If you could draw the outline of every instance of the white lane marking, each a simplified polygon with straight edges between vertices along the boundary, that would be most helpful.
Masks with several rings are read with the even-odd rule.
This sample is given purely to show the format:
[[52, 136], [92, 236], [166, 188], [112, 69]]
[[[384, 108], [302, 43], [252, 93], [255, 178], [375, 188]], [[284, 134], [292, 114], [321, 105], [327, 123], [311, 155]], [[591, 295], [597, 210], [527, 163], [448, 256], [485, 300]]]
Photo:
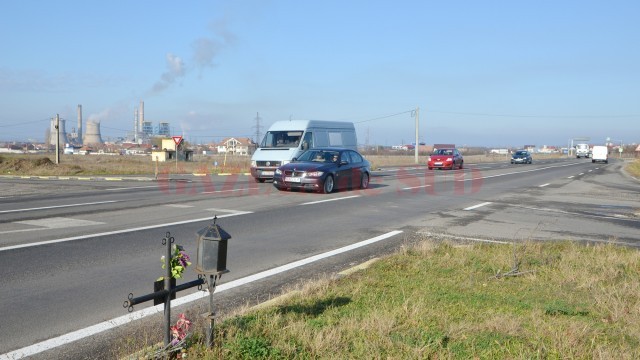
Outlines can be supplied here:
[[485, 206], [490, 204], [493, 202], [485, 202], [469, 207], [462, 209], [466, 211], [472, 210], [483, 206]]
[[205, 209], [205, 211], [218, 212], [234, 213], [239, 214], [246, 213], [245, 211], [235, 210], [230, 209], [214, 208], [207, 208], [209, 209]]
[[441, 238], [451, 238], [460, 240], [464, 240], [480, 242], [492, 243], [503, 244], [512, 244], [512, 242], [485, 239], [469, 237], [460, 236], [447, 234], [436, 234], [429, 232], [419, 232], [427, 236]]
[[190, 208], [194, 207], [193, 205], [175, 204], [164, 204], [163, 206], [167, 207], [180, 208]]
[[419, 188], [423, 188], [431, 186], [432, 185], [420, 185], [422, 186], [406, 187], [401, 189], [404, 190], [409, 190]]
[[337, 198], [328, 199], [310, 202], [308, 202], [300, 204], [301, 205], [308, 205], [321, 203], [335, 201], [347, 199], [360, 197], [360, 195], [352, 195], [354, 196], [349, 196]]
[[[17, 359], [30, 356], [98, 334], [149, 316], [158, 314], [164, 312], [164, 304], [160, 304], [155, 306], [143, 309], [129, 314], [78, 330], [7, 353], [0, 355], [0, 360]], [[242, 278], [234, 280], [216, 287], [216, 293], [228, 290], [253, 282], [339, 254], [343, 253], [381, 241], [402, 233], [399, 229], [382, 235], [337, 249], [300, 260]], [[208, 291], [200, 291], [171, 301], [171, 308], [176, 307], [194, 301], [208, 297]]]
[[568, 179], [570, 179], [574, 178], [574, 176], [569, 176]]
[[[51, 240], [42, 241], [38, 242], [4, 247], [0, 247], [0, 251], [5, 251], [17, 249], [37, 246], [72, 241], [96, 237], [102, 236], [106, 236], [125, 233], [171, 226], [191, 223], [203, 221], [210, 221], [212, 217], [205, 217], [207, 218], [202, 218], [162, 224], [152, 225], [140, 227], [93, 234], [82, 235], [73, 237]], [[245, 212], [241, 212], [230, 214], [224, 214], [217, 217], [220, 218], [235, 216], [253, 213], [249, 211]]]
[[578, 174], [579, 176], [584, 175], [584, 173], [580, 173]]
[[61, 205], [45, 207], [31, 208], [20, 209], [8, 210], [0, 211], [0, 213], [24, 212], [28, 211], [43, 210], [58, 208], [70, 207], [79, 206], [95, 205], [100, 204], [115, 203], [121, 201], [102, 201], [104, 202], [99, 202], [83, 203], [75, 204]]
[[592, 172], [594, 170], [588, 170], [588, 172]]
[[541, 187], [545, 187], [549, 185], [550, 185], [550, 183], [546, 183], [538, 186]]
[[569, 163], [571, 164], [566, 164], [554, 166], [550, 166], [534, 169], [520, 171], [510, 172], [502, 174], [492, 175], [481, 177], [475, 177], [456, 180], [455, 181], [463, 182], [468, 181], [472, 181], [480, 179], [486, 179], [491, 178], [511, 175], [524, 173], [538, 171], [555, 168], [559, 167], [563, 167], [575, 165], [579, 164], [581, 163]]
[[51, 218], [40, 219], [32, 220], [18, 221], [13, 223], [35, 226], [43, 227], [49, 229], [57, 229], [73, 227], [77, 227], [97, 225], [105, 224], [102, 222], [98, 222], [87, 220], [69, 218], [59, 217], [53, 217]]
[[150, 185], [148, 186], [127, 187], [113, 188], [104, 189], [107, 191], [118, 191], [123, 190], [136, 189], [149, 188], [158, 187], [158, 185]]
[[259, 188], [244, 188], [242, 189], [234, 189], [226, 190], [208, 191], [203, 192], [200, 194], [208, 194], [219, 193], [230, 192], [243, 191], [248, 190], [246, 191], [255, 190], [259, 190]]

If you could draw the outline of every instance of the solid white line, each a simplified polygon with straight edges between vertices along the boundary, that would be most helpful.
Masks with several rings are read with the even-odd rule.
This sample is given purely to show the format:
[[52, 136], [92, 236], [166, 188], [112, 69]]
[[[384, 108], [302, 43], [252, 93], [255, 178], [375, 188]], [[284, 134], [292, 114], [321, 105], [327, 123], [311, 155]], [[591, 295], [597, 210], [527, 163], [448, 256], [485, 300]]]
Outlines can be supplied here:
[[568, 179], [574, 178], [574, 176], [569, 176]]
[[550, 183], [546, 183], [546, 184], [539, 185], [539, 187], [545, 187], [549, 185], [550, 185]]
[[491, 202], [486, 202], [482, 203], [469, 207], [462, 209], [466, 211], [471, 210], [484, 206], [491, 204]]
[[[73, 237], [51, 240], [43, 241], [32, 243], [10, 246], [4, 247], [0, 247], [0, 251], [5, 251], [17, 249], [37, 246], [58, 243], [78, 240], [102, 236], [106, 236], [144, 230], [152, 229], [169, 226], [185, 224], [203, 221], [212, 220], [211, 216], [210, 217], [202, 218], [155, 225], [146, 226], [128, 229], [117, 230], [115, 231], [84, 235]], [[228, 217], [252, 213], [248, 211], [246, 212], [242, 212], [217, 216], [219, 218]]]
[[584, 175], [584, 173], [579, 173], [579, 176]]
[[491, 178], [511, 175], [524, 173], [538, 171], [555, 168], [560, 167], [564, 167], [579, 164], [581, 163], [569, 163], [571, 164], [566, 164], [553, 166], [549, 166], [540, 168], [527, 170], [511, 172], [502, 174], [492, 175], [481, 177], [475, 177], [456, 180], [454, 181], [463, 181], [461, 182], [468, 181], [472, 181], [482, 179], [486, 179]]
[[79, 206], [93, 205], [111, 203], [121, 202], [119, 201], [104, 201], [102, 202], [82, 203], [78, 204], [74, 204], [62, 205], [45, 207], [33, 208], [20, 209], [8, 210], [0, 211], [0, 213], [4, 213], [19, 212], [27, 211], [42, 210], [58, 208], [70, 207]]
[[300, 204], [301, 205], [308, 205], [321, 203], [334, 201], [347, 199], [360, 197], [360, 195], [352, 195], [354, 196], [349, 196], [337, 198], [322, 200], [310, 202], [308, 202]]
[[420, 186], [410, 187], [402, 188], [402, 190], [409, 190], [419, 188], [423, 188], [431, 186], [432, 185], [422, 185]]
[[244, 189], [236, 189], [226, 190], [208, 191], [203, 192], [200, 194], [210, 194], [217, 193], [232, 192], [250, 190], [257, 190], [260, 188], [248, 188]]
[[138, 189], [147, 188], [160, 187], [157, 185], [150, 185], [148, 186], [127, 187], [115, 188], [104, 189], [107, 191], [115, 191], [133, 189]]
[[[0, 355], [0, 360], [18, 359], [36, 354], [115, 328], [149, 316], [164, 312], [164, 304], [160, 304], [152, 307], [147, 308], [113, 319], [82, 329], [78, 330], [26, 347], [4, 354]], [[333, 256], [381, 241], [402, 233], [399, 229], [373, 238], [320, 254], [287, 264], [217, 286], [215, 291], [217, 293], [228, 290], [259, 280], [296, 268]], [[208, 291], [200, 291], [171, 301], [171, 308], [176, 307], [197, 300], [208, 297]]]

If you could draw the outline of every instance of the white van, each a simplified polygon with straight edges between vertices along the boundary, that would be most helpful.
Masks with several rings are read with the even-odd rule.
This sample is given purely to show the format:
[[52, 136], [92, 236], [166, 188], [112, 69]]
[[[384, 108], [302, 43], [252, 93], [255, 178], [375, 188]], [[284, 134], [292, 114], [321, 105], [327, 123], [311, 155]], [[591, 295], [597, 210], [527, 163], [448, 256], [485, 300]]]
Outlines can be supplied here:
[[580, 158], [583, 157], [587, 158], [590, 157], [590, 149], [588, 144], [584, 143], [579, 143], [581, 144], [576, 144], [575, 148], [576, 150], [576, 158]]
[[288, 121], [276, 121], [269, 129], [251, 159], [251, 175], [259, 182], [263, 182], [268, 179], [272, 179], [276, 168], [290, 162], [293, 158], [297, 158], [302, 152], [308, 149], [318, 147], [337, 147], [357, 150], [357, 139], [354, 124], [349, 122], [312, 120], [292, 120]]
[[606, 146], [594, 146], [592, 152], [592, 163], [599, 162], [609, 163], [608, 162], [608, 147]]

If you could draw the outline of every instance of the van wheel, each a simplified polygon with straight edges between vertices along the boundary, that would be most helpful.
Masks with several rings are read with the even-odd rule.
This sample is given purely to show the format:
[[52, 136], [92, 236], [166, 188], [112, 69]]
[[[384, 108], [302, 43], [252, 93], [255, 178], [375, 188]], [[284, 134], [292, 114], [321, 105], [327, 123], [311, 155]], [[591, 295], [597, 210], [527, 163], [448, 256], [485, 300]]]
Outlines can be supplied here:
[[324, 182], [323, 187], [323, 193], [327, 194], [331, 193], [334, 189], [334, 180], [332, 175], [328, 175]]
[[369, 183], [369, 174], [367, 173], [363, 173], [361, 177], [360, 186], [361, 189], [365, 189], [368, 187]]

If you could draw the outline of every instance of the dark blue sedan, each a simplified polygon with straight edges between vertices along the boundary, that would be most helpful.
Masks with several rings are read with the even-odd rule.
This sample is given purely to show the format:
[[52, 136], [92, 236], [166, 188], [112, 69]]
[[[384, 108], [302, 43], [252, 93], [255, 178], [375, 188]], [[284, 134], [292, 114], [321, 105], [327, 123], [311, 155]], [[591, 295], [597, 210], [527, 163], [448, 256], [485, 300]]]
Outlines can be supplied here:
[[273, 185], [280, 190], [298, 189], [329, 193], [337, 189], [352, 188], [366, 189], [369, 185], [370, 175], [370, 163], [360, 154], [354, 150], [339, 148], [315, 148], [306, 151], [293, 161], [276, 169], [274, 174]]

